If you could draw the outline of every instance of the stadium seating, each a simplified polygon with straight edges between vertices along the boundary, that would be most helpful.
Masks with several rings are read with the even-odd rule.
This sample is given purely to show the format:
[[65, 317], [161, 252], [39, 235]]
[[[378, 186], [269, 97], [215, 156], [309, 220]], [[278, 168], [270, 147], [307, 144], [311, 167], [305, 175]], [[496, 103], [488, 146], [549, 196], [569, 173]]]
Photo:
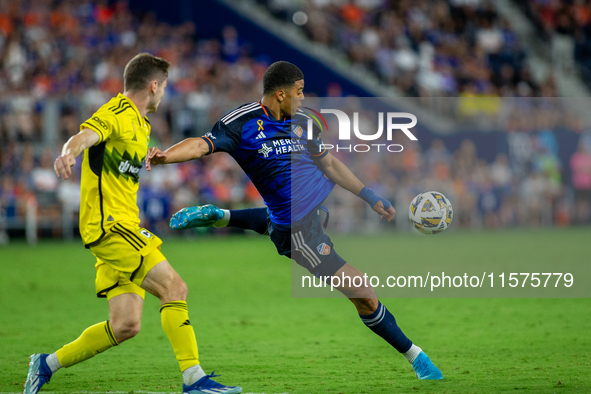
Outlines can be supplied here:
[[[78, 131], [79, 124], [98, 106], [123, 89], [121, 78], [126, 61], [140, 51], [147, 51], [171, 60], [168, 94], [158, 112], [149, 116], [153, 127], [152, 143], [164, 148], [187, 136], [202, 135], [224, 112], [261, 96], [261, 79], [269, 60], [249, 56], [249, 46], [233, 26], [224, 27], [219, 38], [197, 36], [191, 21], [175, 26], [160, 21], [152, 14], [135, 15], [123, 2], [109, 5], [60, 1], [56, 2], [4, 2], [0, 4], [0, 144], [0, 229], [24, 228], [28, 200], [37, 198], [39, 221], [61, 229], [50, 234], [71, 234], [71, 207], [77, 205], [76, 180], [56, 183], [46, 157], [56, 157], [62, 144]], [[304, 7], [310, 22], [303, 27], [311, 39], [339, 47], [348, 54], [352, 66], [373, 69], [385, 82], [394, 84], [412, 96], [556, 96], [551, 82], [539, 87], [532, 80], [523, 62], [525, 54], [517, 36], [492, 7], [493, 3], [465, 2], [400, 1], [396, 7], [384, 7], [380, 1], [362, 1], [366, 8], [349, 3], [341, 7], [330, 1], [309, 1]], [[426, 140], [420, 148], [386, 159], [378, 169], [360, 162], [352, 169], [369, 184], [394, 200], [403, 220], [405, 207], [400, 204], [424, 185], [416, 179], [431, 179], [454, 197], [459, 226], [509, 226], [525, 224], [569, 224], [571, 216], [582, 222], [589, 221], [589, 201], [574, 202], [570, 172], [570, 155], [584, 158], [575, 162], [586, 163], [591, 151], [588, 134], [576, 134], [583, 130], [574, 116], [564, 130], [571, 136], [567, 142], [535, 123], [536, 111], [526, 120], [517, 120], [499, 131], [508, 150], [492, 157], [483, 138], [461, 134]], [[177, 209], [189, 205], [213, 203], [232, 208], [264, 205], [260, 197], [238, 166], [226, 155], [215, 155], [198, 161], [157, 168], [150, 174], [143, 173], [139, 202], [145, 225], [160, 233], [168, 233], [167, 220]], [[352, 231], [367, 228], [366, 218], [342, 217], [336, 231]], [[281, 9], [273, 9], [278, 18], [291, 14]], [[527, 197], [541, 189], [540, 198], [533, 202]], [[349, 201], [339, 190], [333, 199]], [[388, 181], [381, 185], [376, 173]], [[318, 26], [331, 26], [325, 33]]]
[[556, 66], [564, 68], [566, 72], [572, 72], [575, 68], [574, 62], [577, 61], [582, 75], [589, 86], [591, 86], [591, 2], [587, 0], [563, 2], [552, 2], [529, 0], [515, 0], [534, 24], [542, 37], [551, 44], [553, 60]]
[[456, 96], [473, 94], [499, 96], [556, 96], [554, 91], [542, 92], [540, 86], [534, 82], [524, 61], [526, 54], [519, 38], [506, 19], [499, 15], [494, 2], [448, 0], [444, 1], [429, 0], [415, 1], [358, 1], [352, 2], [311, 0], [304, 2], [279, 2], [272, 0], [257, 0], [269, 8], [276, 17], [291, 23], [294, 13], [301, 10], [306, 16], [302, 28], [309, 39], [341, 50], [346, 54], [353, 68], [363, 68], [375, 72], [384, 83], [394, 85], [410, 96]]

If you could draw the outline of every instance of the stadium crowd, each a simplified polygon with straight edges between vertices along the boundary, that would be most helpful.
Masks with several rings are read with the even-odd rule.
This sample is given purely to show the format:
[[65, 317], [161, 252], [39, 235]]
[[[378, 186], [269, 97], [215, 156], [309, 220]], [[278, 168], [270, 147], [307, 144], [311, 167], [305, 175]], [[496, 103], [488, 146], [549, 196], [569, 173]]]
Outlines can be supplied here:
[[515, 0], [532, 21], [543, 38], [550, 43], [552, 50], [552, 56], [555, 67], [561, 68], [566, 72], [574, 72], [576, 60], [580, 66], [585, 81], [591, 86], [591, 0], [552, 1], [544, 0]]
[[[157, 113], [150, 116], [153, 127], [152, 145], [171, 146], [175, 126], [180, 137], [196, 133], [200, 122], [208, 127], [226, 111], [243, 103], [244, 97], [258, 97], [263, 72], [269, 64], [266, 60], [249, 58], [232, 27], [225, 28], [220, 40], [195, 40], [195, 26], [191, 23], [174, 26], [159, 22], [153, 14], [139, 16], [133, 15], [123, 1], [110, 6], [108, 1], [89, 2], [41, 0], [0, 2], [0, 141], [2, 145], [0, 152], [0, 201], [8, 221], [25, 217], [27, 196], [43, 196], [39, 205], [52, 207], [41, 213], [57, 220], [59, 199], [75, 204], [77, 190], [68, 182], [59, 182], [51, 175], [53, 159], [62, 143], [77, 132], [80, 122], [111, 97], [123, 91], [122, 76], [125, 63], [141, 50], [167, 58], [172, 63], [168, 79], [167, 98]], [[187, 181], [187, 190], [203, 196], [233, 194], [240, 192], [251, 198], [251, 191], [224, 158], [212, 157], [207, 165], [181, 166], [180, 180]], [[46, 118], [50, 104], [57, 104], [57, 120]], [[141, 196], [158, 195], [146, 181]], [[55, 123], [54, 138], [47, 140], [49, 123]], [[154, 204], [146, 203], [146, 211], [154, 213]], [[189, 178], [199, 178], [198, 190]]]
[[[126, 61], [142, 50], [171, 60], [167, 95], [158, 112], [150, 115], [153, 133], [150, 144], [166, 148], [182, 137], [201, 135], [227, 111], [243, 103], [260, 99], [262, 75], [270, 61], [249, 56], [248, 48], [231, 25], [224, 28], [219, 39], [195, 39], [195, 27], [189, 22], [175, 27], [158, 21], [153, 14], [133, 15], [123, 1], [110, 6], [107, 1], [30, 1], [0, 2], [0, 207], [5, 226], [22, 224], [30, 201], [36, 202], [40, 219], [45, 218], [56, 236], [64, 207], [75, 207], [79, 205], [78, 170], [70, 181], [58, 181], [51, 167], [61, 145], [78, 131], [79, 124], [99, 106], [123, 90], [121, 75]], [[524, 54], [517, 38], [490, 5], [481, 6], [468, 2], [405, 2], [375, 18], [382, 1], [348, 2], [346, 7], [336, 7], [334, 2], [317, 0], [306, 3], [311, 10], [307, 29], [313, 29], [318, 20], [340, 19], [322, 39], [345, 47], [354, 63], [375, 68], [385, 80], [401, 87], [410, 94], [465, 96], [481, 95], [554, 96], [551, 83], [541, 88], [532, 82], [522, 61]], [[535, 124], [508, 124], [506, 128], [510, 151], [489, 163], [478, 157], [478, 147], [468, 139], [451, 152], [442, 138], [427, 146], [412, 145], [402, 153], [385, 156], [374, 162], [354, 161], [344, 153], [339, 155], [367, 184], [400, 204], [425, 188], [439, 188], [453, 199], [459, 226], [495, 226], [521, 224], [588, 222], [591, 216], [591, 142], [587, 132], [581, 134], [580, 148], [567, 163], [558, 160], [559, 137]], [[263, 206], [260, 196], [230, 156], [221, 153], [204, 159], [172, 166], [157, 167], [150, 173], [143, 172], [138, 203], [142, 211], [143, 225], [163, 234], [168, 231], [167, 220], [176, 210], [188, 205], [212, 203], [231, 208]], [[342, 231], [356, 231], [364, 225], [344, 213], [335, 226]], [[340, 191], [331, 200], [354, 205], [360, 203]], [[453, 11], [456, 22], [442, 23]], [[571, 130], [582, 131], [581, 126], [571, 120]], [[55, 120], [47, 108], [57, 104]], [[403, 220], [406, 207], [396, 205]], [[566, 182], [562, 175], [573, 172]], [[574, 186], [574, 196], [568, 196]]]
[[494, 1], [466, 0], [403, 0], [399, 1], [379, 0], [308, 0], [300, 2], [288, 2], [273, 0], [257, 0], [268, 8], [280, 19], [297, 22], [311, 40], [340, 50], [345, 53], [353, 68], [361, 68], [372, 71], [385, 83], [397, 86], [409, 96], [450, 97], [465, 95], [534, 97], [538, 96], [551, 97], [557, 96], [551, 73], [543, 84], [539, 85], [533, 80], [525, 61], [527, 54], [519, 38], [506, 19], [499, 15]]

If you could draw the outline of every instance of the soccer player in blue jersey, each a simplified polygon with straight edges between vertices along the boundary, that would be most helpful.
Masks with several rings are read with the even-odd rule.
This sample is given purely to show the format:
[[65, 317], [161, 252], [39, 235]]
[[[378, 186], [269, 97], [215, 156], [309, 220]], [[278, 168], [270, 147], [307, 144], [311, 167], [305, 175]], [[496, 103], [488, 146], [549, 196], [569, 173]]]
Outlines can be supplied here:
[[[361, 272], [349, 264], [338, 255], [329, 236], [324, 233], [320, 218], [320, 205], [337, 184], [363, 199], [384, 219], [391, 221], [396, 213], [390, 202], [377, 196], [360, 181], [348, 168], [325, 149], [318, 129], [308, 138], [307, 115], [297, 109], [295, 114], [292, 108], [299, 108], [304, 98], [304, 76], [298, 66], [282, 61], [273, 64], [266, 70], [263, 80], [264, 95], [260, 101], [246, 104], [222, 117], [205, 136], [186, 139], [164, 151], [152, 147], [146, 159], [146, 166], [149, 171], [153, 165], [183, 162], [217, 152], [227, 152], [235, 159], [251, 180], [263, 198], [267, 207], [264, 220], [260, 209], [234, 211], [229, 217], [219, 208], [211, 206], [186, 208], [178, 212], [171, 221], [171, 226], [176, 229], [194, 227], [206, 220], [217, 225], [229, 224], [234, 226], [254, 229], [262, 234], [265, 221], [268, 233], [279, 254], [291, 258], [318, 277], [343, 276], [362, 276]], [[344, 282], [338, 289], [354, 304], [363, 323], [390, 344], [410, 362], [418, 378], [433, 380], [443, 379], [442, 375], [423, 351], [409, 340], [398, 326], [394, 317], [378, 299], [372, 287], [353, 287]]]

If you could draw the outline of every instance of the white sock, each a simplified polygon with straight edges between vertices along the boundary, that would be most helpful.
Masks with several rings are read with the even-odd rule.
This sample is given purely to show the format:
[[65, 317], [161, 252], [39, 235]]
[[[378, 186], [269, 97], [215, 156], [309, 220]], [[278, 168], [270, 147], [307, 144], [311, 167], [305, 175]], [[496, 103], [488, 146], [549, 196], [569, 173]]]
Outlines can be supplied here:
[[184, 384], [188, 386], [193, 384], [206, 375], [203, 370], [201, 366], [198, 364], [196, 365], [188, 368], [182, 372]]
[[412, 364], [416, 358], [420, 353], [422, 350], [421, 348], [413, 344], [412, 344], [411, 348], [405, 353], [403, 353], [403, 356]]
[[229, 224], [230, 216], [230, 211], [225, 209], [223, 209], [221, 210], [225, 213], [224, 214], [223, 218], [217, 221], [213, 224], [213, 227], [225, 227]]
[[52, 373], [53, 374], [54, 373], [62, 367], [57, 357], [56, 353], [52, 353], [46, 358], [46, 362]]

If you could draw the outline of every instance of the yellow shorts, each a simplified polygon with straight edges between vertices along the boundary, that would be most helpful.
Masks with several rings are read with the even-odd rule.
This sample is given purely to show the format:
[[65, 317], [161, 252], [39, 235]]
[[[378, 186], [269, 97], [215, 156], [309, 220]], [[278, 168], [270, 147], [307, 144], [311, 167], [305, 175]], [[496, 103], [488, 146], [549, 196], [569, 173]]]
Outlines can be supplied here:
[[95, 282], [97, 297], [110, 299], [118, 294], [133, 293], [140, 295], [144, 299], [145, 291], [140, 287], [148, 272], [155, 266], [166, 259], [160, 251], [161, 241], [157, 236], [145, 229], [134, 225], [127, 225], [123, 223], [117, 223], [108, 231], [99, 244], [89, 248], [98, 261], [95, 266], [97, 273]]

